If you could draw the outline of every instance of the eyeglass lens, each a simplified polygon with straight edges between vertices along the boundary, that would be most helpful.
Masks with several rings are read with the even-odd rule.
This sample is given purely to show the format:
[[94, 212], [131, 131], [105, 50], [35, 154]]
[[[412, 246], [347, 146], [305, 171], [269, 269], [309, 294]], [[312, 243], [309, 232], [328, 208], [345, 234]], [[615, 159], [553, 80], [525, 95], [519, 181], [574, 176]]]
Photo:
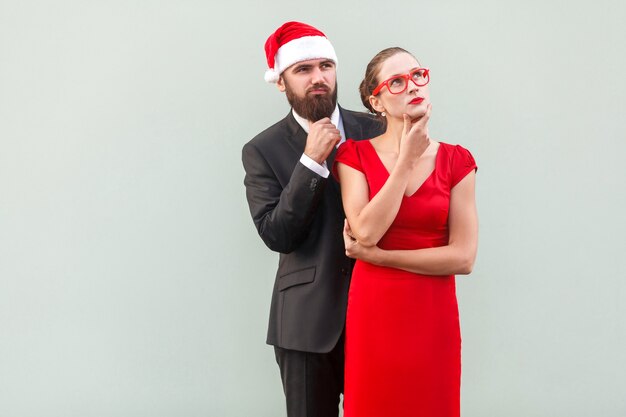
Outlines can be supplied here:
[[406, 76], [398, 76], [393, 78], [387, 83], [391, 93], [397, 94], [403, 92], [407, 87], [408, 78], [410, 77], [414, 83], [418, 86], [425, 86], [428, 82], [428, 73], [423, 69], [418, 69], [413, 71]]

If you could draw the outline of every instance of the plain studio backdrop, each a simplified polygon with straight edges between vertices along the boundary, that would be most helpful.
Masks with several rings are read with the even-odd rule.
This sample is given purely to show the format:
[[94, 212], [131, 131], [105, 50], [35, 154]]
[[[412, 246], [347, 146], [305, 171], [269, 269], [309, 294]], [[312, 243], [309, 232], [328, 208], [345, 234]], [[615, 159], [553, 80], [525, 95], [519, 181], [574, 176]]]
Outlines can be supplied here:
[[431, 137], [470, 148], [478, 161], [477, 194], [480, 222], [480, 249], [473, 274], [457, 277], [463, 342], [462, 408], [464, 417], [623, 417], [626, 413], [626, 346], [625, 189], [626, 6], [621, 0], [577, 1], [314, 1], [67, 1], [0, 1], [0, 417], [197, 417], [273, 417], [285, 415], [282, 390], [273, 351], [264, 341], [277, 256], [263, 245], [252, 224], [245, 199], [240, 151], [246, 141], [287, 114], [289, 108], [283, 95], [262, 80], [266, 66], [263, 45], [267, 36], [286, 20], [300, 20], [321, 28], [338, 52], [339, 102], [346, 108], [363, 110], [356, 90], [370, 57], [387, 46], [403, 46], [431, 69]]

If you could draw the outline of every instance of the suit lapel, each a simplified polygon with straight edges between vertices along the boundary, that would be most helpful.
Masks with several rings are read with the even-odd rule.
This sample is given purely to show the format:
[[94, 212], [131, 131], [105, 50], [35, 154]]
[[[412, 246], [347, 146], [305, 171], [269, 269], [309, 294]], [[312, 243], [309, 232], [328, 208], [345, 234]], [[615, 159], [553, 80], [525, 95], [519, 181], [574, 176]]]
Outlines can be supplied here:
[[306, 141], [307, 134], [298, 123], [293, 116], [292, 111], [286, 116], [287, 128], [288, 134], [287, 141], [296, 154], [301, 156], [305, 149]]
[[[362, 138], [362, 130], [361, 126], [353, 116], [346, 110], [339, 106], [341, 117], [343, 123], [344, 131], [346, 137], [343, 139], [354, 139], [358, 140]], [[328, 168], [332, 173], [332, 169], [337, 151], [336, 147], [332, 152], [327, 160]], [[339, 192], [339, 185], [333, 175], [332, 183], [335, 189]]]
[[361, 125], [358, 122], [349, 112], [340, 107], [339, 108], [343, 123], [346, 137], [345, 139], [352, 139], [359, 140], [363, 137]]
[[331, 152], [328, 158], [327, 159], [327, 165], [329, 170], [332, 170], [332, 168], [335, 158], [337, 152], [337, 148], [335, 147], [334, 147]]

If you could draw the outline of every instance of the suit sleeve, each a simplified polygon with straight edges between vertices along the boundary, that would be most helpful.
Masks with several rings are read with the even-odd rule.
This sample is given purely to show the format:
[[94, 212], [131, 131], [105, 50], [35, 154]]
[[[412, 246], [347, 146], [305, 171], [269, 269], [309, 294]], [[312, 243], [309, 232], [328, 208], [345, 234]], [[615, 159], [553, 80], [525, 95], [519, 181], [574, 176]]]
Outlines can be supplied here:
[[244, 181], [249, 208], [256, 228], [264, 243], [273, 251], [284, 253], [289, 253], [296, 249], [306, 237], [323, 193], [327, 180], [309, 169], [299, 162], [296, 164], [288, 183], [284, 188], [277, 179], [272, 168], [261, 152], [253, 144], [249, 143], [243, 147], [242, 160], [246, 174]]

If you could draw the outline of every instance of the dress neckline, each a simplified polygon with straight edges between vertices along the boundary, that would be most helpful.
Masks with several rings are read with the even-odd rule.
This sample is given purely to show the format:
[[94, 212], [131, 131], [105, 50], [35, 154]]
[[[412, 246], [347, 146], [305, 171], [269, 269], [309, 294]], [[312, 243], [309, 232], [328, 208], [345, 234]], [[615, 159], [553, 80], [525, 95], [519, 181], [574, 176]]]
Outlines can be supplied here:
[[[403, 194], [403, 198], [410, 198], [416, 195], [424, 185], [428, 181], [434, 176], [434, 174], [437, 170], [439, 164], [439, 160], [440, 152], [442, 146], [442, 142], [438, 142], [438, 146], [435, 157], [435, 165], [433, 169], [419, 186], [413, 193], [409, 195]], [[369, 145], [371, 150], [374, 154], [378, 162], [388, 177], [391, 176], [387, 168], [382, 161], [382, 160], [374, 147], [371, 143], [371, 139], [366, 141]]]

